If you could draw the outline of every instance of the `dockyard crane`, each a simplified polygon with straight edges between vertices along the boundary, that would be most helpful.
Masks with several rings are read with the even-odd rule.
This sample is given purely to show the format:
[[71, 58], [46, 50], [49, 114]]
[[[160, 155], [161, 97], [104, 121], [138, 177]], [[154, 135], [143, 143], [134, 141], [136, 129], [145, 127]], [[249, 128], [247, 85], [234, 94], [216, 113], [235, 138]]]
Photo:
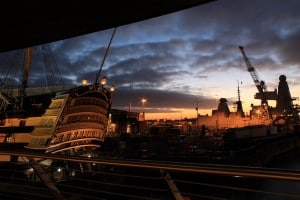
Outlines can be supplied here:
[[[256, 69], [253, 67], [244, 51], [244, 47], [243, 46], [239, 46], [239, 48], [241, 52], [248, 71], [250, 74], [254, 82], [257, 89], [258, 89], [258, 93], [255, 96], [256, 99], [261, 99], [261, 110], [260, 110], [263, 115], [269, 117], [269, 119], [272, 119], [272, 115], [270, 110], [270, 106], [268, 104], [268, 99], [271, 100], [275, 100], [277, 95], [277, 93], [276, 91], [269, 93], [271, 92], [267, 92], [267, 90], [265, 82], [261, 80], [260, 79], [257, 72], [256, 73]], [[269, 98], [266, 97], [268, 96]]]

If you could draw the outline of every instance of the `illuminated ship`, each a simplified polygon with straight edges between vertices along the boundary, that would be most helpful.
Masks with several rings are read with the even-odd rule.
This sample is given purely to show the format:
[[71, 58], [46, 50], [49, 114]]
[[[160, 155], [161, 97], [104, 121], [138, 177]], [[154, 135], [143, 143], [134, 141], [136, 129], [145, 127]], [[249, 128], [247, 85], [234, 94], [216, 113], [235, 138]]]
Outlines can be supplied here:
[[113, 88], [107, 89], [105, 87], [106, 78], [104, 77], [100, 84], [96, 83], [91, 85], [83, 85], [58, 94], [52, 99], [51, 103], [43, 116], [41, 117], [39, 125], [35, 127], [34, 131], [31, 133], [33, 137], [26, 147], [32, 149], [41, 149], [46, 151], [46, 153], [59, 153], [78, 155], [89, 153], [94, 149], [100, 147], [100, 143], [104, 141], [105, 134], [107, 133], [107, 129], [110, 109], [111, 107], [111, 96], [110, 94]]
[[[57, 92], [67, 90], [73, 87], [64, 85], [59, 70], [55, 65], [49, 45], [40, 45], [42, 46], [31, 47], [17, 50], [9, 63], [9, 66], [1, 69], [7, 69], [7, 72], [1, 72], [0, 103], [0, 133], [1, 143], [13, 143], [27, 145], [31, 138], [31, 134], [40, 123], [40, 119], [41, 117], [49, 106], [52, 98], [54, 98]], [[41, 82], [40, 87], [29, 87], [29, 74], [33, 67], [36, 70], [40, 70], [44, 68], [45, 73], [43, 77], [45, 81], [44, 86]], [[34, 56], [40, 57], [37, 55], [41, 53], [47, 63], [40, 64], [36, 62], [32, 63], [32, 55], [34, 51]], [[51, 86], [47, 84], [51, 82]]]
[[[108, 128], [108, 123], [111, 106], [111, 93], [114, 89], [114, 86], [107, 89], [105, 85], [107, 81], [106, 77], [99, 78], [103, 63], [99, 71], [93, 84], [87, 84], [87, 80], [83, 81], [81, 86], [54, 86], [35, 88], [29, 88], [27, 84], [31, 59], [32, 48], [26, 48], [25, 64], [23, 70], [23, 79], [18, 79], [14, 82], [22, 82], [22, 88], [15, 88], [8, 90], [4, 86], [0, 88], [1, 123], [0, 126], [0, 143], [17, 144], [31, 150], [39, 150], [48, 153], [60, 153], [70, 155], [86, 155], [92, 152], [96, 148], [100, 147]], [[50, 70], [48, 65], [47, 69], [50, 73], [59, 71], [56, 69]], [[57, 78], [56, 74], [52, 75]]]

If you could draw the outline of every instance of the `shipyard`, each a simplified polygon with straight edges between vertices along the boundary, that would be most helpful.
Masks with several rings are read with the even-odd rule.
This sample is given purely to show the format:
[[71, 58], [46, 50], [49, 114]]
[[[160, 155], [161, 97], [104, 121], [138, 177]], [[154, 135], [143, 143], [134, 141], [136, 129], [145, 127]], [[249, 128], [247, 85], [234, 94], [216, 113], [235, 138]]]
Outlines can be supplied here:
[[299, 36], [299, 3], [294, 0], [289, 0], [285, 3], [274, 1], [259, 2], [210, 0], [197, 0], [193, 2], [172, 1], [139, 3], [135, 2], [120, 3], [116, 12], [116, 2], [108, 3], [100, 9], [99, 5], [78, 0], [72, 3], [45, 2], [41, 5], [37, 3], [5, 3], [1, 19], [3, 34], [0, 51], [0, 199], [34, 199], [83, 200], [96, 199], [103, 200], [126, 199], [194, 200], [225, 199], [299, 199], [300, 163], [300, 94], [298, 46]]

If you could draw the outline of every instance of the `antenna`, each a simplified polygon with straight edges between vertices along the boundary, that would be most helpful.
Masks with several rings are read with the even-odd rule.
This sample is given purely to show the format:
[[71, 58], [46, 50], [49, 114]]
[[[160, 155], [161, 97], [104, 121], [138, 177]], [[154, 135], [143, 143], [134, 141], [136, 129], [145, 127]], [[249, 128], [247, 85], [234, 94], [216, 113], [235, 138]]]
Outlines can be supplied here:
[[130, 86], [129, 90], [130, 88], [129, 95], [129, 114], [131, 111], [131, 97], [132, 85], [130, 81]]
[[238, 101], [240, 101], [240, 94], [239, 81], [237, 79], [238, 87], [238, 91], [237, 89], [238, 95]]
[[100, 66], [100, 68], [96, 76], [95, 84], [99, 83], [98, 82], [99, 77], [101, 73], [105, 60], [108, 53], [108, 51], [110, 47], [112, 40], [115, 34], [117, 28], [115, 27], [113, 30], [113, 32], [107, 48], [106, 49], [105, 54], [103, 58], [102, 62]]
[[[237, 91], [238, 93], [238, 101], [236, 101], [237, 107], [237, 112], [240, 116], [241, 117], [245, 117], [245, 116], [242, 105], [241, 98], [241, 94], [239, 85], [239, 81], [237, 79], [238, 87]], [[242, 85], [242, 82], [241, 83]]]

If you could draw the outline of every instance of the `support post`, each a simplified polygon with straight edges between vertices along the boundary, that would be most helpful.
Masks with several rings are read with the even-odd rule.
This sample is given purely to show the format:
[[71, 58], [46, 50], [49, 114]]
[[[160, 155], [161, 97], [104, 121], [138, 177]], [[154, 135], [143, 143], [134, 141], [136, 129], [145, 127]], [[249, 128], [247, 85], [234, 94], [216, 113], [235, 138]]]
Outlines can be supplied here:
[[181, 194], [176, 185], [169, 174], [169, 173], [164, 170], [160, 170], [162, 177], [166, 182], [168, 184], [169, 188], [173, 195], [175, 199], [176, 200], [184, 200], [184, 199]]
[[34, 159], [30, 159], [30, 164], [41, 180], [48, 188], [51, 192], [56, 200], [65, 200], [65, 199], [61, 193], [50, 178], [49, 179], [49, 175], [46, 174], [44, 170], [41, 166], [41, 165], [37, 163]]

